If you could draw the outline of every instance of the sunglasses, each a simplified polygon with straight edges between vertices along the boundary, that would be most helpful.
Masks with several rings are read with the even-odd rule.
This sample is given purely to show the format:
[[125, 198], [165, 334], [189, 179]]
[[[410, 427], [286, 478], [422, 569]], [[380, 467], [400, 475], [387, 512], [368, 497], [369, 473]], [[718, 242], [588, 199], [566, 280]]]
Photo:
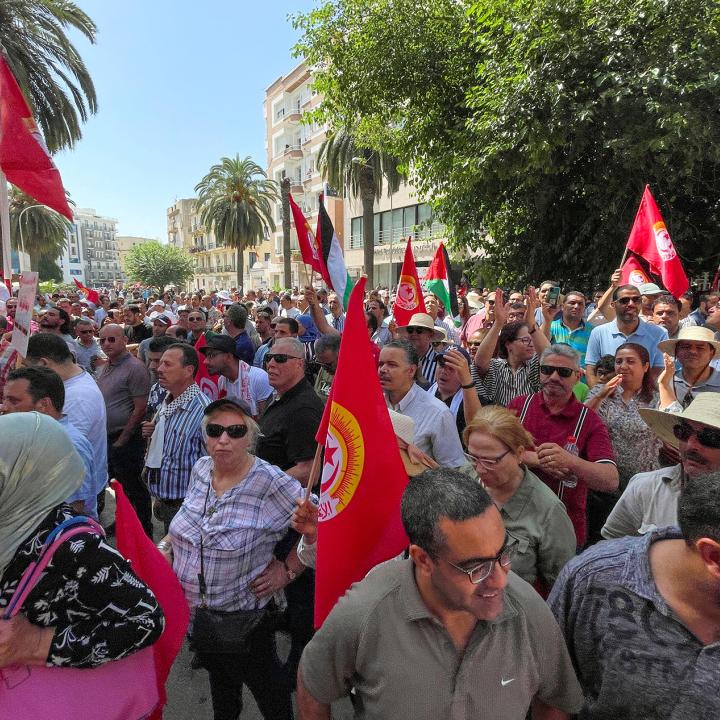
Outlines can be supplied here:
[[303, 358], [286, 354], [280, 353], [268, 353], [265, 357], [268, 364], [272, 359], [278, 364], [282, 364], [286, 363], [289, 359], [303, 359]]
[[467, 343], [469, 347], [478, 347], [482, 344], [481, 343], [480, 341], [476, 342], [469, 342]]
[[230, 439], [239, 439], [245, 436], [248, 431], [247, 425], [243, 424], [237, 424], [225, 426], [219, 424], [211, 423], [206, 426], [206, 433], [209, 438], [220, 438], [225, 431]]
[[118, 338], [114, 337], [110, 336], [111, 337], [99, 338], [99, 342], [102, 343], [107, 342], [111, 343], [115, 343], [117, 339]]
[[409, 334], [420, 334], [424, 332], [431, 332], [431, 331], [425, 328], [413, 327], [407, 327], [405, 331]]
[[554, 366], [548, 365], [540, 365], [540, 373], [547, 376], [551, 376], [556, 371], [561, 378], [568, 378], [576, 372], [575, 370], [571, 368]]
[[641, 300], [640, 296], [633, 296], [629, 297], [625, 297], [619, 298], [615, 301], [622, 305], [626, 305], [630, 303], [639, 304]]
[[700, 444], [708, 448], [715, 449], [720, 449], [720, 430], [712, 428], [703, 428], [698, 430], [687, 423], [680, 423], [673, 426], [673, 433], [676, 438], [681, 441], [688, 441], [694, 434]]

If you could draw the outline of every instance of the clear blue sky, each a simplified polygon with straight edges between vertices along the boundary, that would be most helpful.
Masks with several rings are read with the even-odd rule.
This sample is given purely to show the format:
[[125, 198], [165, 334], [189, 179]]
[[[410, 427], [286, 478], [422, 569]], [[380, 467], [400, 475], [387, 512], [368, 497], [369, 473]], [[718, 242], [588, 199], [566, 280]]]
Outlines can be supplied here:
[[299, 36], [287, 18], [288, 14], [309, 10], [318, 3], [311, 0], [267, 0], [259, 2], [244, 0], [126, 0], [117, 3], [106, 0], [75, 0], [99, 27], [96, 46], [79, 37], [75, 43], [93, 78], [98, 96], [99, 111], [83, 126], [83, 137], [73, 151], [60, 153], [54, 158], [76, 206], [94, 208], [101, 214], [119, 219], [118, 234], [156, 237], [166, 242], [166, 209], [178, 198], [193, 196], [193, 187], [221, 156], [248, 155], [265, 168], [263, 104], [265, 88], [297, 64], [290, 51]]

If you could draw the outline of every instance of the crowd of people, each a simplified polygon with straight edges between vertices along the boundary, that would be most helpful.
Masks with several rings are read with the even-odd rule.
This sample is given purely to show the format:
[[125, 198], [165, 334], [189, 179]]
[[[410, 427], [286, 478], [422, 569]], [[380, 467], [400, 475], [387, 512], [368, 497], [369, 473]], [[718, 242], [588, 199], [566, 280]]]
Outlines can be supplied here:
[[[322, 288], [199, 292], [100, 291], [97, 304], [75, 291], [37, 296], [26, 356], [19, 359], [9, 346], [19, 299], [13, 295], [0, 305], [0, 611], [10, 606], [27, 566], [38, 559], [54, 530], [78, 515], [95, 525], [61, 550], [15, 616], [0, 618], [0, 670], [19, 664], [85, 668], [101, 666], [153, 645], [163, 629], [163, 614], [152, 593], [113, 547], [114, 520], [104, 507], [109, 478], [119, 480], [143, 527], [175, 571], [191, 610], [189, 638], [194, 667], [208, 671], [215, 720], [237, 720], [243, 709], [243, 685], [252, 693], [264, 718], [292, 719], [294, 691], [301, 719], [330, 718], [330, 703], [349, 695], [358, 718], [471, 718], [491, 712], [498, 718], [543, 718], [702, 720], [720, 717], [720, 301], [716, 290], [676, 298], [656, 285], [621, 285], [617, 271], [605, 291], [588, 294], [548, 280], [524, 290], [464, 288], [455, 315], [434, 294], [424, 294], [424, 309], [402, 325], [393, 316], [395, 297], [389, 289], [374, 289], [364, 298], [368, 343], [388, 409], [409, 481], [399, 510], [410, 544], [404, 556], [384, 563], [346, 593], [317, 632], [312, 628], [318, 507], [304, 497], [317, 447], [315, 438], [336, 370], [346, 318], [340, 297]], [[207, 610], [243, 629], [236, 643], [208, 642]], [[283, 663], [276, 652], [276, 633], [287, 634], [291, 650]]]

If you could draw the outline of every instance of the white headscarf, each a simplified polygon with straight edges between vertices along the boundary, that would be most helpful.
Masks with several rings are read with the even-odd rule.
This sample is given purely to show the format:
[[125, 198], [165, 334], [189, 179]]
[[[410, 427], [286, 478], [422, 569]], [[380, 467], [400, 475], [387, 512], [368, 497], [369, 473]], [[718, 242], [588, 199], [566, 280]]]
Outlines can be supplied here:
[[85, 471], [83, 463], [62, 426], [49, 416], [34, 412], [9, 414], [0, 417], [0, 578], [16, 553], [17, 549], [50, 511], [69, 497], [82, 483]]

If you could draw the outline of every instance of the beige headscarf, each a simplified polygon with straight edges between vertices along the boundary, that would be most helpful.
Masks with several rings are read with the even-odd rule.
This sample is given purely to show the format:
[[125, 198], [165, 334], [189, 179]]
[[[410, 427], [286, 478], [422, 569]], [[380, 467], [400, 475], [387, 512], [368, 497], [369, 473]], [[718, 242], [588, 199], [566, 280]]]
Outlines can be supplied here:
[[20, 545], [52, 509], [69, 497], [82, 483], [85, 471], [84, 464], [72, 445], [67, 434], [60, 424], [48, 416], [34, 412], [9, 414], [0, 417], [0, 578]]

